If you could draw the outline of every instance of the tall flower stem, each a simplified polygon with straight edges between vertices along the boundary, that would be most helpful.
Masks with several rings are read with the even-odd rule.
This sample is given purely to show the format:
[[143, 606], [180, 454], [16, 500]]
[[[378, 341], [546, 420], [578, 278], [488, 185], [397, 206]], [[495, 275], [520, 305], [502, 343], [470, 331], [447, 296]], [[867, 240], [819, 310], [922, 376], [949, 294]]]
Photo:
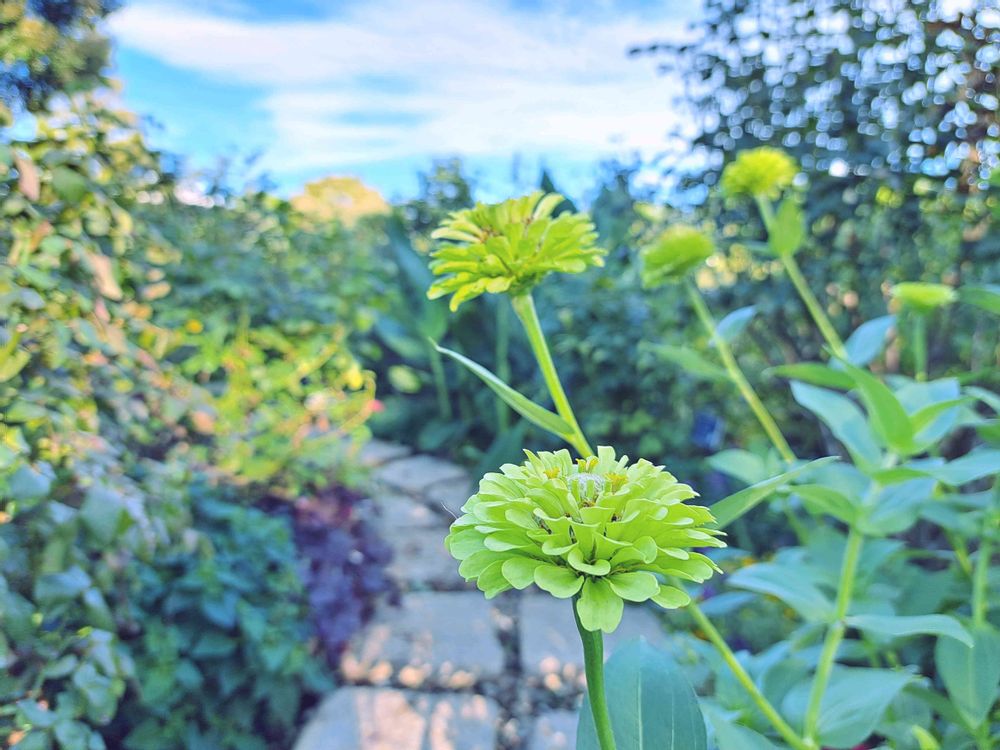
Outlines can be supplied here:
[[693, 282], [689, 280], [686, 283], [688, 293], [698, 318], [713, 342], [726, 369], [728, 376], [752, 411], [763, 429], [784, 461], [791, 463], [796, 459], [795, 455], [783, 434], [740, 368], [728, 343], [718, 332], [716, 323], [701, 292]]
[[846, 629], [845, 621], [851, 601], [864, 537], [862, 533], [853, 528], [849, 532], [841, 569], [833, 623], [826, 634], [811, 690], [804, 722], [804, 729], [807, 742], [816, 743], [822, 701], [831, 676], [837, 653], [843, 639]]
[[530, 293], [527, 293], [510, 298], [513, 308], [524, 328], [557, 412], [570, 426], [573, 432], [569, 441], [581, 456], [585, 457], [594, 454], [581, 429], [561, 383], [553, 361]]
[[915, 377], [917, 381], [926, 381], [928, 361], [927, 350], [927, 327], [926, 322], [927, 314], [922, 311], [915, 311], [912, 316], [912, 346], [914, 359]]
[[601, 750], [616, 750], [615, 742], [606, 697], [603, 662], [603, 635], [601, 631], [589, 631], [584, 628], [577, 613], [575, 600], [573, 608], [577, 626], [583, 646], [588, 698], [599, 744]]
[[442, 417], [447, 420], [452, 418], [452, 408], [447, 388], [445, 375], [441, 355], [434, 346], [428, 348], [428, 355], [435, 387], [439, 411]]
[[[780, 254], [780, 260], [794, 287], [804, 303], [830, 349], [838, 358], [847, 359], [846, 349], [840, 337], [822, 306], [810, 288], [793, 254], [789, 253]], [[774, 211], [768, 199], [764, 197], [757, 197], [756, 200], [766, 229], [769, 235], [774, 231]]]
[[[505, 303], [505, 300], [501, 299], [496, 306], [496, 319], [497, 333], [495, 345], [495, 370], [499, 378], [505, 382], [510, 382], [510, 365], [508, 353], [510, 336], [509, 309]], [[502, 399], [495, 399], [497, 412], [497, 427], [500, 433], [506, 432], [509, 427], [510, 417], [510, 409]]]
[[720, 654], [730, 670], [764, 716], [793, 750], [815, 750], [815, 746], [804, 741], [782, 717], [759, 689], [717, 629], [696, 603], [693, 602], [686, 607], [701, 630]]

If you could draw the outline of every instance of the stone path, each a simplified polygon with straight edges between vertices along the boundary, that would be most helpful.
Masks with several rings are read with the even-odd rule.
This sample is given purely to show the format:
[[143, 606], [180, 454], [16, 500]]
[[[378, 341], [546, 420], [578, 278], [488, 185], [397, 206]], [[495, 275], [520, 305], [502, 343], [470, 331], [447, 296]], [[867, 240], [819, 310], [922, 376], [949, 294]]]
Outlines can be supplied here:
[[[412, 454], [403, 447], [374, 440], [363, 449], [360, 459], [372, 469], [372, 503], [379, 532], [395, 551], [390, 571], [400, 584], [401, 596], [397, 605], [384, 604], [348, 647], [340, 663], [339, 688], [322, 703], [301, 734], [293, 750], [567, 750], [575, 748], [576, 709], [584, 686], [582, 656], [570, 605], [536, 591], [508, 592], [490, 601], [457, 574], [457, 565], [442, 545], [449, 525], [472, 490], [472, 480], [462, 468], [435, 458]], [[608, 654], [620, 643], [640, 635], [655, 643], [667, 644], [658, 619], [649, 609], [629, 608], [618, 631], [605, 642]]]

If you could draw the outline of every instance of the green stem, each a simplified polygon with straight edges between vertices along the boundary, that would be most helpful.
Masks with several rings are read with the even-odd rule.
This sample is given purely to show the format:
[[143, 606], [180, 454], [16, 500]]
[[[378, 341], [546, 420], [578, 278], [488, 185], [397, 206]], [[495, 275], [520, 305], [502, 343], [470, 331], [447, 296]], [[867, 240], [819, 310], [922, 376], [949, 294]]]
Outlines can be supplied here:
[[603, 635], [601, 631], [588, 631], [583, 627], [576, 609], [576, 600], [573, 604], [574, 615], [584, 650], [585, 670], [587, 685], [587, 692], [598, 739], [600, 750], [617, 750], [611, 724], [606, 695], [604, 680]]
[[987, 612], [987, 589], [989, 565], [992, 553], [991, 541], [985, 534], [981, 539], [975, 567], [972, 588], [972, 615], [973, 623], [977, 626], [985, 625]]
[[[846, 349], [841, 339], [826, 313], [810, 288], [793, 254], [782, 254], [780, 259], [789, 277], [831, 350], [838, 358], [847, 359]], [[757, 197], [756, 201], [768, 234], [772, 233], [774, 225], [774, 212], [769, 200], [764, 197]]]
[[573, 433], [568, 440], [582, 457], [591, 456], [593, 452], [581, 429], [561, 383], [553, 361], [530, 293], [510, 298], [513, 308], [524, 328], [557, 412], [572, 427]]
[[793, 728], [786, 722], [759, 689], [722, 636], [696, 603], [688, 604], [688, 610], [699, 627], [719, 653], [738, 681], [773, 727], [794, 750], [814, 750], [816, 746], [810, 744], [797, 735]]
[[687, 284], [687, 290], [693, 306], [700, 321], [716, 347], [730, 379], [737, 388], [744, 400], [748, 405], [774, 446], [785, 461], [791, 464], [796, 458], [789, 444], [775, 421], [768, 411], [740, 368], [727, 341], [718, 333], [717, 326], [704, 298], [697, 286], [689, 280]]
[[442, 361], [440, 353], [432, 345], [429, 349], [429, 358], [432, 375], [434, 380], [439, 411], [444, 419], [449, 420], [452, 418], [452, 408], [448, 393]]
[[[495, 372], [500, 379], [505, 382], [510, 382], [509, 341], [510, 337], [509, 310], [503, 298], [498, 300], [496, 316], [497, 335], [495, 345]], [[502, 399], [495, 399], [498, 433], [504, 433], [509, 427], [510, 410]]]
[[927, 338], [926, 315], [922, 312], [915, 312], [912, 317], [912, 335], [913, 339], [912, 344], [913, 350], [916, 380], [921, 381], [926, 381], [927, 377]]
[[822, 700], [826, 691], [839, 647], [843, 639], [846, 629], [845, 619], [850, 605], [864, 538], [862, 533], [852, 528], [848, 535], [840, 575], [835, 611], [835, 620], [827, 632], [814, 679], [804, 722], [806, 741], [816, 742]]

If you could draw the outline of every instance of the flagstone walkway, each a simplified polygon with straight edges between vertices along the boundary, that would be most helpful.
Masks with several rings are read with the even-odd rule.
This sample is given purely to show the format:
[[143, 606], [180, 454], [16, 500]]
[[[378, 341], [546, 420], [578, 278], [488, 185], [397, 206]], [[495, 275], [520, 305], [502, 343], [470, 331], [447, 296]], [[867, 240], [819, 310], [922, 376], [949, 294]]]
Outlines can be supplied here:
[[[362, 460], [372, 467], [371, 508], [381, 536], [395, 551], [390, 571], [400, 584], [401, 596], [397, 604], [384, 603], [348, 647], [340, 663], [339, 687], [323, 701], [297, 740], [294, 750], [565, 750], [575, 747], [575, 711], [583, 686], [582, 656], [570, 605], [537, 592], [509, 592], [490, 601], [457, 574], [457, 565], [442, 545], [449, 525], [470, 493], [472, 480], [461, 467], [432, 457], [411, 454], [403, 447], [373, 440], [362, 452]], [[608, 654], [620, 643], [641, 635], [654, 642], [664, 639], [658, 619], [650, 610], [630, 607], [619, 630], [606, 642]]]

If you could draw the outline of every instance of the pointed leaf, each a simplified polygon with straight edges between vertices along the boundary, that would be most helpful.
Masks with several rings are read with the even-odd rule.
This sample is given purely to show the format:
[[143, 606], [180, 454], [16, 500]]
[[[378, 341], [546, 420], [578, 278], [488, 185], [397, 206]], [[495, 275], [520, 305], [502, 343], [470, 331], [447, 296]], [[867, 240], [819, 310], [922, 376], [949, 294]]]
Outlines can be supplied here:
[[969, 628], [974, 642], [972, 649], [954, 639], [938, 639], [935, 649], [935, 661], [937, 669], [955, 706], [972, 728], [982, 724], [997, 699], [1000, 688], [1000, 632], [989, 623]]
[[845, 618], [847, 625], [868, 632], [891, 637], [903, 637], [917, 635], [933, 635], [955, 639], [971, 648], [973, 644], [973, 639], [967, 630], [953, 617], [937, 614], [930, 615], [904, 616], [876, 615], [856, 615]]
[[853, 378], [867, 410], [874, 429], [888, 447], [898, 454], [907, 455], [911, 452], [914, 436], [913, 426], [908, 415], [900, 402], [888, 387], [872, 374], [853, 365], [845, 364], [845, 369]]
[[982, 285], [972, 285], [960, 287], [958, 291], [959, 299], [963, 302], [977, 306], [994, 314], [1000, 315], [1000, 285], [994, 284], [984, 284]]
[[793, 479], [816, 467], [835, 461], [836, 457], [825, 457], [802, 465], [776, 476], [757, 483], [721, 500], [710, 507], [718, 528], [723, 528], [753, 509], [757, 505]]
[[858, 327], [845, 342], [845, 347], [848, 361], [857, 366], [867, 365], [881, 353], [885, 346], [887, 335], [896, 322], [894, 315], [887, 315], [867, 321]]
[[820, 363], [797, 363], [774, 367], [767, 370], [768, 374], [795, 380], [813, 385], [844, 390], [848, 390], [854, 387], [854, 380], [845, 373]]
[[509, 386], [486, 368], [456, 352], [434, 344], [437, 351], [450, 357], [461, 364], [478, 377], [506, 403], [521, 415], [538, 426], [564, 439], [571, 437], [573, 432], [572, 428], [562, 417], [540, 406]]
[[750, 305], [733, 311], [728, 314], [719, 321], [716, 327], [716, 332], [724, 341], [729, 342], [733, 341], [747, 326], [751, 321], [756, 313], [756, 306]]
[[794, 381], [791, 385], [793, 396], [800, 405], [814, 413], [833, 433], [836, 438], [843, 444], [859, 467], [871, 467], [880, 454], [880, 449], [862, 412], [848, 397], [825, 389]]

